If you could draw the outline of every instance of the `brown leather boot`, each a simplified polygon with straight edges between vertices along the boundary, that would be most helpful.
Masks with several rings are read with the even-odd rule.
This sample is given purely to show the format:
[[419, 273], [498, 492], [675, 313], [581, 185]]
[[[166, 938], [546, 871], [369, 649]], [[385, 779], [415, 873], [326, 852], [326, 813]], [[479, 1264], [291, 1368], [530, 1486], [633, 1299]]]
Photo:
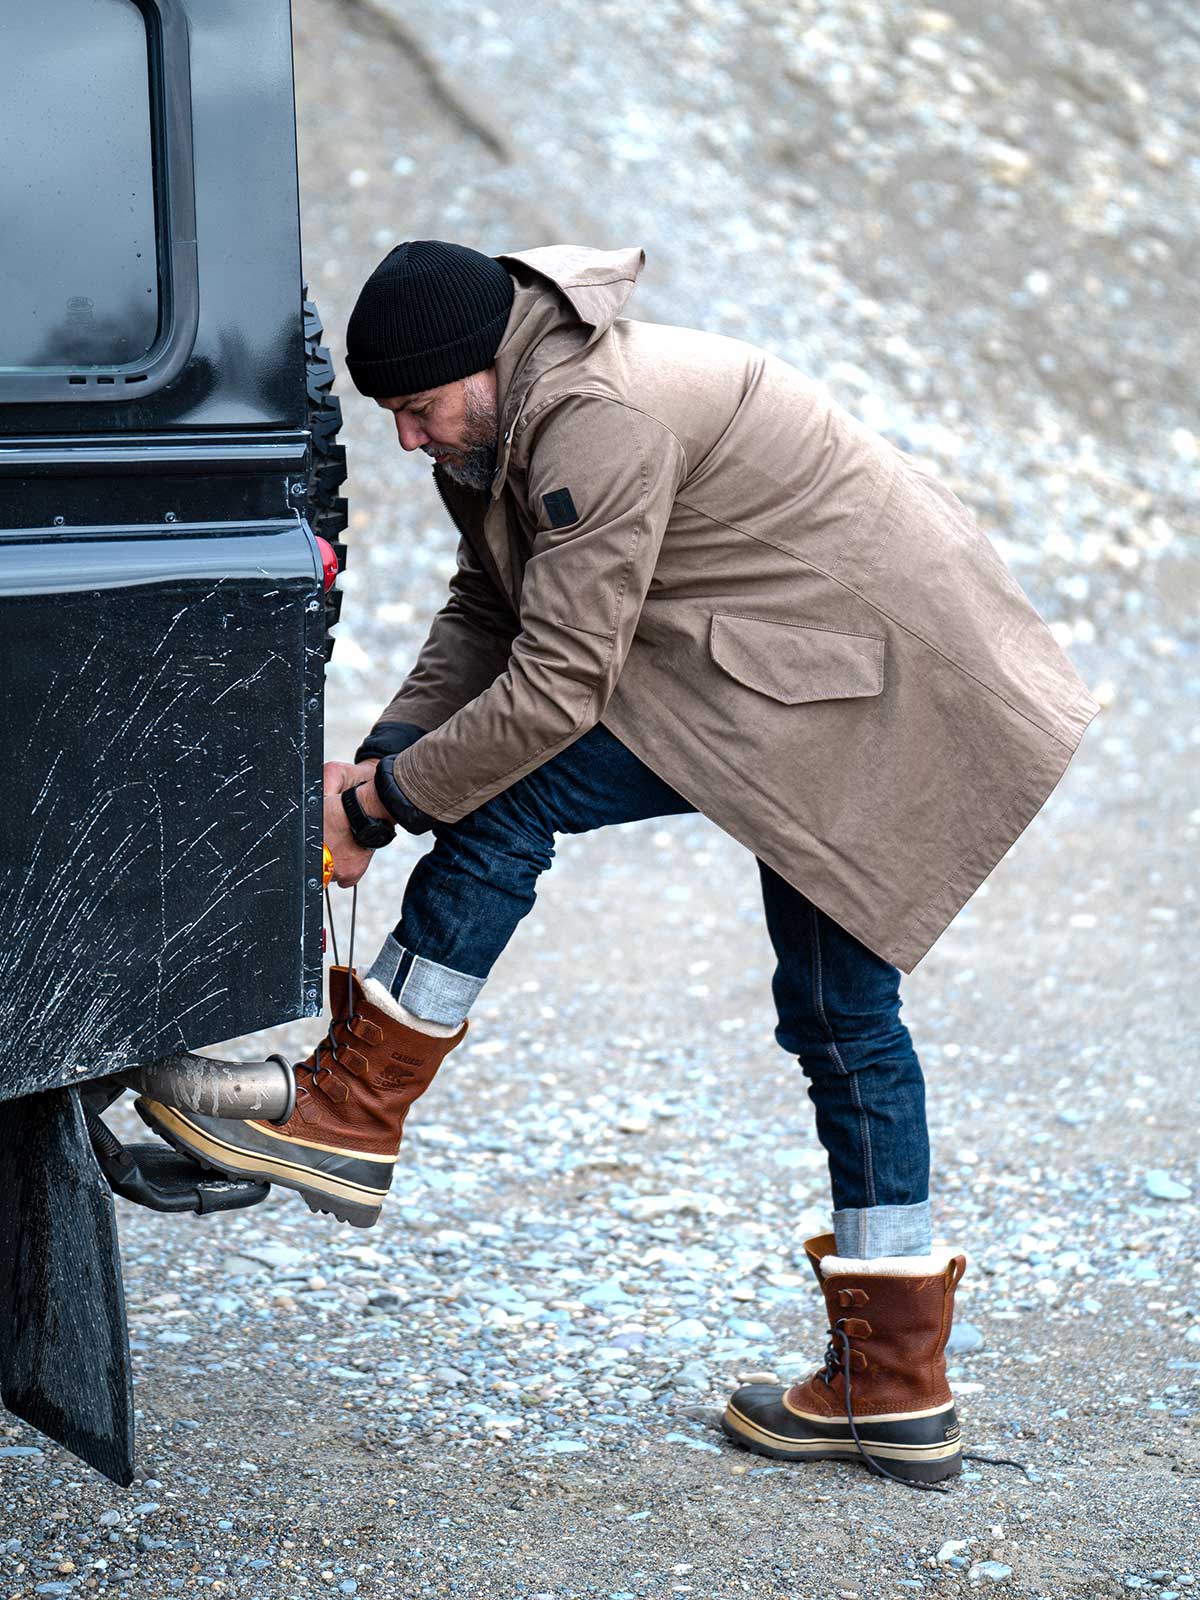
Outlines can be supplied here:
[[330, 1001], [333, 1018], [329, 1031], [310, 1056], [294, 1068], [297, 1082], [295, 1109], [283, 1124], [222, 1119], [139, 1099], [135, 1106], [145, 1122], [176, 1148], [220, 1172], [295, 1188], [313, 1211], [325, 1212], [361, 1228], [374, 1225], [390, 1185], [408, 1109], [430, 1084], [443, 1058], [467, 1035], [468, 1021], [451, 1037], [435, 1037], [409, 1027], [368, 1000], [356, 974], [351, 985], [346, 967], [330, 968]]
[[954, 1291], [967, 1265], [964, 1254], [949, 1256], [944, 1267], [913, 1277], [881, 1270], [885, 1263], [867, 1262], [854, 1271], [825, 1273], [821, 1261], [837, 1255], [833, 1234], [807, 1240], [805, 1248], [824, 1295], [831, 1331], [823, 1369], [789, 1388], [763, 1384], [750, 1384], [733, 1393], [721, 1422], [728, 1436], [755, 1452], [783, 1459], [860, 1459], [881, 1475], [934, 1483], [962, 1470], [960, 1431], [945, 1369], [944, 1350], [952, 1325]]

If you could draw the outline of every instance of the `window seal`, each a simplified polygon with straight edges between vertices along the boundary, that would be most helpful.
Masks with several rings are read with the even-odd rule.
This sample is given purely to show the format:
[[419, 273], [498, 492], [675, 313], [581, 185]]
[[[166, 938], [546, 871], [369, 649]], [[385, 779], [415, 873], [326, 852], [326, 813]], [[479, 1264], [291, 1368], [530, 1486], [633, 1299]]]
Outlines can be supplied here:
[[150, 350], [135, 362], [105, 365], [56, 366], [51, 368], [0, 368], [0, 403], [106, 403], [138, 400], [170, 383], [185, 367], [193, 352], [199, 323], [199, 299], [192, 133], [190, 57], [188, 26], [183, 0], [133, 0], [146, 22], [156, 243], [159, 281], [159, 332]]

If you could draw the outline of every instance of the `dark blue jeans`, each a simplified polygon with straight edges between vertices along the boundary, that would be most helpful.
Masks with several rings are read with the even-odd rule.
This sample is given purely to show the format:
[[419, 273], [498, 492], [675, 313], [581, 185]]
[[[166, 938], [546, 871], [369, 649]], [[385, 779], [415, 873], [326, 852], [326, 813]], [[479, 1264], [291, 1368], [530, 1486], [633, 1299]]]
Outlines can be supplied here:
[[[777, 1014], [776, 1041], [799, 1059], [816, 1113], [816, 1132], [828, 1155], [838, 1250], [843, 1255], [921, 1254], [929, 1248], [929, 1153], [922, 1071], [900, 1013], [899, 971], [858, 942], [760, 859], [759, 866], [768, 933], [778, 962], [771, 985]], [[406, 886], [400, 922], [371, 970], [416, 1017], [452, 1025], [462, 1021], [521, 918], [534, 906], [538, 876], [552, 864], [555, 833], [583, 833], [598, 827], [695, 811], [600, 723], [565, 750], [456, 823], [434, 823], [435, 846], [414, 866]]]

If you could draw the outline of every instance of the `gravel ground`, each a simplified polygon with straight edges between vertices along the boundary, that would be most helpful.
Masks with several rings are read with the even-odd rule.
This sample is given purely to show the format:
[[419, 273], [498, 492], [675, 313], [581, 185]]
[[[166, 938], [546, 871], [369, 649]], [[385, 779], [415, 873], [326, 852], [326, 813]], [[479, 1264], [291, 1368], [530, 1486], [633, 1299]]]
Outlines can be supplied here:
[[[819, 1363], [825, 1335], [800, 1242], [826, 1224], [827, 1183], [799, 1068], [772, 1042], [771, 961], [752, 857], [700, 817], [678, 817], [560, 841], [555, 867], [476, 1007], [469, 1039], [416, 1110], [384, 1222], [367, 1235], [338, 1228], [282, 1195], [241, 1216], [169, 1221], [121, 1207], [139, 1411], [139, 1483], [123, 1494], [20, 1425], [0, 1426], [0, 1566], [5, 1594], [577, 1597], [887, 1597], [993, 1588], [1015, 1596], [1188, 1595], [1200, 1578], [1200, 1280], [1197, 1276], [1197, 844], [1196, 247], [1195, 19], [1185, 7], [1006, 0], [993, 7], [697, 1], [531, 5], [516, 17], [450, 0], [296, 0], [305, 260], [336, 350], [359, 283], [396, 238], [442, 235], [496, 250], [564, 240], [648, 248], [639, 314], [739, 334], [779, 349], [900, 446], [928, 457], [973, 507], [1107, 708], [1046, 811], [906, 984], [907, 1012], [928, 1074], [938, 1235], [969, 1252], [951, 1369], [970, 1450], [1022, 1459], [1030, 1474], [975, 1463], [946, 1495], [918, 1495], [845, 1465], [782, 1466], [740, 1453], [713, 1428], [724, 1394], [748, 1372], [800, 1376]], [[329, 691], [329, 755], [346, 755], [411, 662], [453, 564], [453, 541], [421, 466], [401, 458], [380, 412], [345, 395], [355, 549]], [[422, 843], [408, 839], [378, 858], [362, 893], [359, 950], [374, 953]], [[268, 1045], [301, 1055], [320, 1030], [314, 1021], [274, 1031]]]

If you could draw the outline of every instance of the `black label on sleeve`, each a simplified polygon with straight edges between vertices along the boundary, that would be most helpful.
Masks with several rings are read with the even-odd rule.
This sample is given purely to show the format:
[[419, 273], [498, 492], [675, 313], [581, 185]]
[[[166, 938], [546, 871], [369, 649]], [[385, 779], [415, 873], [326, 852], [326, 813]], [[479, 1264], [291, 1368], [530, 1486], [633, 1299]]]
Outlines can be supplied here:
[[552, 528], [564, 528], [579, 520], [579, 515], [574, 504], [570, 491], [564, 487], [543, 495], [542, 499]]

